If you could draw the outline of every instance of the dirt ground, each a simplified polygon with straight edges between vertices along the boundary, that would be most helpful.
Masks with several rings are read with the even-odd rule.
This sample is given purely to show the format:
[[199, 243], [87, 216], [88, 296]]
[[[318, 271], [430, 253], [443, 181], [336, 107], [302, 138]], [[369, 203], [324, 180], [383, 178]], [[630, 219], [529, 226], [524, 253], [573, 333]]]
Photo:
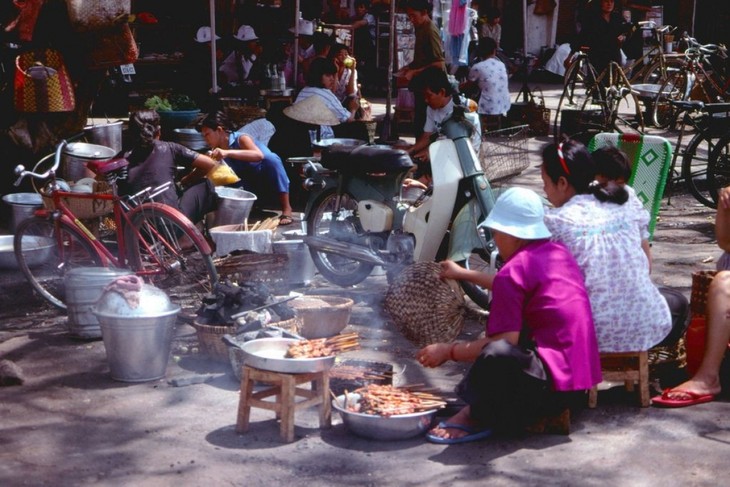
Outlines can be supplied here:
[[[573, 417], [571, 436], [537, 435], [515, 438], [495, 437], [479, 443], [449, 446], [433, 445], [420, 438], [402, 441], [380, 442], [359, 438], [349, 433], [334, 412], [332, 429], [319, 429], [315, 408], [297, 412], [294, 443], [282, 444], [273, 412], [252, 410], [250, 431], [242, 436], [235, 432], [238, 386], [229, 365], [213, 362], [198, 352], [195, 331], [188, 325], [178, 324], [165, 379], [141, 383], [123, 383], [110, 379], [103, 341], [79, 341], [68, 336], [66, 318], [34, 297], [17, 271], [1, 271], [0, 276], [0, 359], [9, 359], [21, 367], [26, 380], [22, 386], [0, 388], [0, 485], [142, 485], [281, 485], [299, 483], [310, 485], [462, 485], [488, 482], [493, 485], [680, 485], [718, 485], [718, 476], [728, 471], [727, 460], [730, 448], [730, 403], [725, 399], [681, 410], [636, 407], [635, 397], [625, 394], [620, 386], [600, 392], [598, 408]], [[439, 389], [449, 398], [465, 367], [451, 363], [438, 369], [424, 370], [413, 361], [416, 348], [399, 334], [382, 310], [382, 298], [388, 286], [384, 276], [371, 276], [363, 284], [347, 289], [335, 288], [318, 277], [303, 291], [309, 294], [332, 294], [350, 297], [356, 302], [348, 329], [361, 335], [363, 348], [347, 356], [394, 364], [395, 384], [422, 383]], [[679, 191], [663, 203], [653, 245], [655, 283], [678, 288], [689, 298], [692, 271], [712, 268], [719, 253], [713, 235], [713, 212]], [[530, 140], [532, 166], [513, 182], [541, 191], [538, 169], [539, 149], [549, 139], [539, 138]], [[469, 318], [460, 338], [474, 337], [484, 326]], [[170, 381], [189, 377], [203, 382], [176, 388]], [[542, 87], [549, 104], [556, 87]]]

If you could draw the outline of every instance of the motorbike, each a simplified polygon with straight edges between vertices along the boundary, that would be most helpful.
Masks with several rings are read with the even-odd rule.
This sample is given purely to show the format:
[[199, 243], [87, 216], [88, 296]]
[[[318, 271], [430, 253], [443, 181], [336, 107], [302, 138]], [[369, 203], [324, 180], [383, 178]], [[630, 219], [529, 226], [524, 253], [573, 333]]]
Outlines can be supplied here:
[[[369, 276], [375, 266], [382, 266], [390, 277], [412, 262], [451, 259], [466, 267], [494, 271], [497, 255], [496, 246], [488, 229], [480, 226], [493, 207], [496, 196], [481, 168], [470, 140], [473, 127], [465, 117], [463, 106], [456, 105], [452, 116], [441, 124], [435, 141], [429, 147], [433, 182], [431, 188], [414, 200], [404, 196], [403, 180], [414, 170], [414, 163], [405, 151], [379, 145], [345, 146], [333, 145], [324, 149], [319, 162], [309, 161], [304, 168], [304, 188], [310, 192], [305, 210], [306, 232], [305, 240], [317, 269], [330, 282], [345, 287], [357, 284]], [[489, 292], [469, 283], [462, 283], [463, 290], [479, 305], [486, 307], [489, 301]]]

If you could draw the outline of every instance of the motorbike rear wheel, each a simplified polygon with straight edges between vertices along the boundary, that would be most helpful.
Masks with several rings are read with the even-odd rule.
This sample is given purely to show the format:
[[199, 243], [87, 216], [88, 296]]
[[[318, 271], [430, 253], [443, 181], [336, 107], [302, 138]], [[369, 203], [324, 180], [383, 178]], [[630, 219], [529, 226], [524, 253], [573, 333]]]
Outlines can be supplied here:
[[[473, 283], [465, 281], [459, 281], [460, 285], [467, 296], [478, 306], [483, 309], [489, 309], [491, 302], [491, 294], [489, 290], [481, 287]], [[477, 250], [475, 249], [469, 257], [465, 260], [456, 263], [467, 269], [474, 270], [485, 273], [490, 273], [490, 254], [485, 250]]]
[[[338, 195], [335, 189], [322, 194], [314, 204], [307, 220], [307, 232], [309, 236], [314, 236], [334, 238], [339, 240], [351, 230], [353, 238], [359, 222], [356, 214], [358, 202], [353, 196], [347, 193], [342, 194], [339, 212], [335, 213]], [[315, 265], [319, 271], [328, 281], [343, 287], [351, 286], [359, 283], [369, 276], [375, 265], [334, 254], [310, 249], [311, 255]]]

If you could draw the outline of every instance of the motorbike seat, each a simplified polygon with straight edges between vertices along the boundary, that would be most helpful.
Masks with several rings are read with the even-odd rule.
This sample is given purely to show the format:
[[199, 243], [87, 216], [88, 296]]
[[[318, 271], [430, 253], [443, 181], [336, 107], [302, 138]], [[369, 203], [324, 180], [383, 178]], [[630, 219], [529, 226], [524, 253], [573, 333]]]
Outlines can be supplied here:
[[412, 160], [405, 151], [391, 148], [387, 146], [369, 145], [356, 146], [334, 145], [324, 149], [322, 153], [321, 164], [326, 168], [343, 173], [352, 174], [383, 173], [389, 174], [406, 172], [414, 167]]

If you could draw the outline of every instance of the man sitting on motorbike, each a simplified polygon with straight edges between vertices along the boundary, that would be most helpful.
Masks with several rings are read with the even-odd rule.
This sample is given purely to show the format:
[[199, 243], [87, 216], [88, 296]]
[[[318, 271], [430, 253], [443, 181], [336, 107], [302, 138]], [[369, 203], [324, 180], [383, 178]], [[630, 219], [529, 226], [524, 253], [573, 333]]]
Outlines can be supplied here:
[[[467, 105], [467, 100], [459, 94], [443, 70], [436, 68], [426, 68], [420, 78], [427, 107], [426, 121], [423, 128], [424, 132], [407, 152], [413, 157], [428, 160], [428, 147], [437, 134], [442, 123], [451, 117], [456, 103], [463, 105]], [[468, 107], [465, 114], [466, 119], [474, 128], [471, 139], [474, 150], [478, 156], [481, 142], [481, 128], [477, 113]]]

